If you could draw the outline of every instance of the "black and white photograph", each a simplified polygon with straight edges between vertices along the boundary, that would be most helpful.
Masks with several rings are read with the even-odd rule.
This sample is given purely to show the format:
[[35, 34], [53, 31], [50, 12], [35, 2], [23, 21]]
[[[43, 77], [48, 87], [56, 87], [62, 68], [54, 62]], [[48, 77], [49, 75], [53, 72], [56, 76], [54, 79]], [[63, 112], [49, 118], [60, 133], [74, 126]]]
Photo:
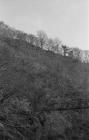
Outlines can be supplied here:
[[89, 0], [0, 0], [0, 140], [89, 140]]

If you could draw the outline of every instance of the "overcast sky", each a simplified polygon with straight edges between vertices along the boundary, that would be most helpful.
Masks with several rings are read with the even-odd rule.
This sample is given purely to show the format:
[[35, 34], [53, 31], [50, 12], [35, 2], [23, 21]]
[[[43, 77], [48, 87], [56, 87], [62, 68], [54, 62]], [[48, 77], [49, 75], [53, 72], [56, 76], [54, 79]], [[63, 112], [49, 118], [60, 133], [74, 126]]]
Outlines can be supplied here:
[[89, 33], [89, 25], [88, 27], [89, 21], [89, 0], [0, 0], [0, 21], [4, 21], [7, 24], [16, 28], [24, 31], [28, 33], [31, 33], [36, 34], [36, 31], [39, 30], [43, 30], [47, 33], [49, 37], [59, 37], [62, 42], [65, 43], [71, 47], [78, 47], [82, 49], [88, 49], [89, 51], [89, 43], [88, 39]]

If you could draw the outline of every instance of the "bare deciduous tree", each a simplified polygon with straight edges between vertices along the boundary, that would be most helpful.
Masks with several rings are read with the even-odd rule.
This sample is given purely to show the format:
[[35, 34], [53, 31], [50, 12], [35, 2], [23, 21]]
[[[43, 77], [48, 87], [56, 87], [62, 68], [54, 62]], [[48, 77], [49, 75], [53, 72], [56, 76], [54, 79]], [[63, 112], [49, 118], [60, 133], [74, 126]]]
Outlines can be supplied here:
[[49, 48], [48, 49], [56, 53], [58, 53], [62, 54], [62, 49], [61, 45], [62, 47], [62, 43], [58, 38], [52, 39], [51, 38], [48, 40], [48, 44]]
[[73, 48], [73, 57], [76, 59], [80, 60], [81, 58], [81, 53], [79, 52], [81, 52], [79, 48], [75, 47], [77, 48]]
[[66, 45], [62, 45], [63, 51], [63, 55], [66, 56], [67, 54], [67, 46]]
[[48, 43], [48, 50], [54, 51], [54, 43], [53, 39], [49, 38]]
[[46, 33], [43, 31], [41, 30], [37, 32], [37, 35], [40, 43], [40, 47], [43, 48], [45, 48], [43, 47], [48, 45], [48, 37]]
[[60, 48], [62, 43], [60, 39], [59, 41], [59, 38], [55, 38], [54, 41], [54, 46], [55, 52], [59, 53], [60, 52]]

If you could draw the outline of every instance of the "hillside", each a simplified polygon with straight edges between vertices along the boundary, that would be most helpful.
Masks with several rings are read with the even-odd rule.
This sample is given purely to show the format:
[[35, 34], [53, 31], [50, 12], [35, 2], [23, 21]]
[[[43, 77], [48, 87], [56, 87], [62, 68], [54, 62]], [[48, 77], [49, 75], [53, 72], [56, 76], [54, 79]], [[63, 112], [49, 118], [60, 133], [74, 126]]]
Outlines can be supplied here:
[[60, 140], [89, 140], [89, 108], [88, 110], [89, 104], [89, 64], [83, 63], [70, 58], [71, 57], [65, 57], [59, 54], [56, 54], [53, 52], [45, 50], [33, 45], [27, 41], [15, 38], [9, 37], [6, 34], [8, 31], [4, 34], [7, 36], [0, 35], [0, 140]]

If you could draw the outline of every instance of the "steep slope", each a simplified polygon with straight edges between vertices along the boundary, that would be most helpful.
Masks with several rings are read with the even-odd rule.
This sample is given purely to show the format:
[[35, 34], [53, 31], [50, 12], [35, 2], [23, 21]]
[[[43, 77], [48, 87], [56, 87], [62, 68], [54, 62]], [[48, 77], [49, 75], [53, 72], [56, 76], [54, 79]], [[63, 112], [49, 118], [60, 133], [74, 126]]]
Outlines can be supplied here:
[[[75, 140], [73, 139], [82, 140], [88, 140], [89, 136], [89, 119], [88, 121], [89, 113], [89, 109], [87, 108], [89, 105], [89, 64], [84, 64], [79, 61], [76, 61], [68, 57], [64, 57], [58, 54], [54, 54], [53, 52], [43, 50], [28, 43], [19, 39], [14, 39], [6, 37], [1, 36], [0, 41], [0, 139], [23, 140], [21, 139], [27, 140], [31, 139], [32, 140], [56, 140], [60, 139], [65, 140]], [[86, 108], [88, 109], [78, 109], [81, 108]]]

